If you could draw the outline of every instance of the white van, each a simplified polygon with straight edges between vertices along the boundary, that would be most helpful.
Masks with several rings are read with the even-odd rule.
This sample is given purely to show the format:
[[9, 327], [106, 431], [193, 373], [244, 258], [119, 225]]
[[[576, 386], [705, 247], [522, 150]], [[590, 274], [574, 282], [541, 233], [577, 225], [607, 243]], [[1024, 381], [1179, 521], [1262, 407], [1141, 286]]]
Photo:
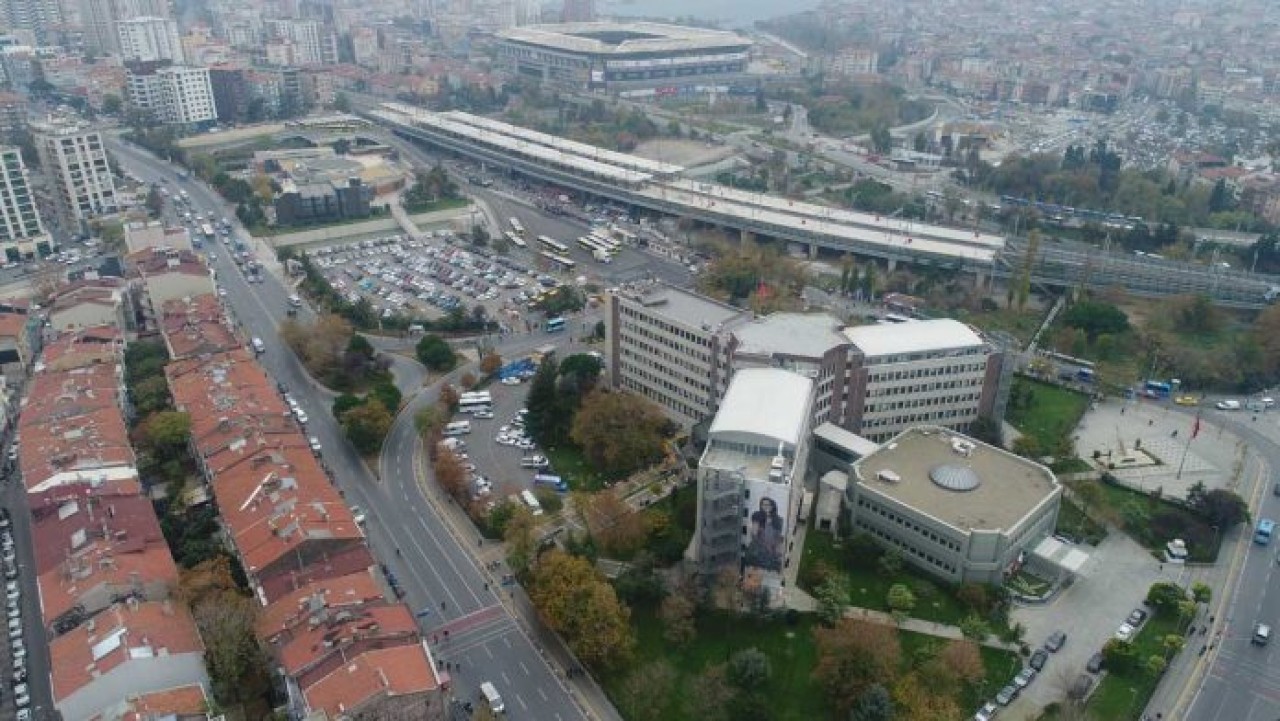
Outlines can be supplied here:
[[467, 421], [458, 421], [447, 424], [443, 432], [443, 436], [450, 437], [464, 435], [471, 433], [471, 424]]
[[261, 338], [257, 337], [253, 337], [251, 340], [252, 347], [255, 353], [260, 354], [264, 353], [266, 349], [265, 344]]
[[492, 711], [495, 713], [503, 713], [505, 709], [503, 701], [496, 689], [491, 682], [485, 681], [480, 686], [480, 690], [482, 695]]

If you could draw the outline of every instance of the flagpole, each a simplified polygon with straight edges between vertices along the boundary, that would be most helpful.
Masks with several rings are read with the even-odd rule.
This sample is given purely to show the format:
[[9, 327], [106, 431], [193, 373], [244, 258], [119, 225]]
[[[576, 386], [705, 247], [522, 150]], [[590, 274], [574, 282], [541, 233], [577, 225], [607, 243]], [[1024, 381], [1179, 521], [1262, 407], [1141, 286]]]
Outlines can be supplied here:
[[1175, 478], [1176, 480], [1180, 480], [1185, 462], [1191, 443], [1198, 434], [1200, 429], [1201, 415], [1197, 413], [1192, 431], [1189, 436], [1182, 455]]

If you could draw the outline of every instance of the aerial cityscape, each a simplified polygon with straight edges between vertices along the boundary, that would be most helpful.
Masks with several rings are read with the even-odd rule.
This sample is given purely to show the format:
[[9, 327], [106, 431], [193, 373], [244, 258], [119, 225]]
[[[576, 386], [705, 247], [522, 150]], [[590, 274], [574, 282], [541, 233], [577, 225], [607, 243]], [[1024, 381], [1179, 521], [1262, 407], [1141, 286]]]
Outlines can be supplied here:
[[1280, 616], [1280, 406], [1280, 5], [1249, 0], [1103, 0], [1072, 5], [913, 0], [900, 3], [608, 0], [0, 0], [0, 551], [8, 634], [0, 640], [0, 719], [20, 721], [814, 721], [1274, 721], [1280, 718], [1280, 672], [1270, 640]]

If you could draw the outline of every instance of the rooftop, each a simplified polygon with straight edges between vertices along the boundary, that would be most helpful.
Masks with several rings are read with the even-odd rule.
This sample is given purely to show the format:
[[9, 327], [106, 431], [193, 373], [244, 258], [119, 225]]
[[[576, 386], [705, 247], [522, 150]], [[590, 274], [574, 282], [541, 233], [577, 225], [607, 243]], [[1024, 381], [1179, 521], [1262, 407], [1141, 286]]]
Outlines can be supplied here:
[[694, 50], [727, 49], [744, 50], [752, 44], [750, 40], [731, 32], [650, 22], [583, 22], [513, 27], [497, 32], [500, 39], [537, 45], [575, 52], [605, 55], [623, 55]]
[[432, 692], [440, 685], [425, 645], [415, 644], [367, 651], [349, 663], [342, 664], [304, 690], [306, 703], [310, 711], [323, 711], [329, 719], [339, 718], [343, 713], [350, 713], [381, 696], [399, 696]]
[[193, 718], [206, 719], [210, 708], [210, 700], [204, 687], [199, 684], [190, 684], [182, 686], [129, 696], [114, 709], [109, 709], [91, 721], [156, 721], [161, 719], [179, 721]]
[[848, 343], [848, 339], [840, 332], [843, 325], [839, 319], [827, 313], [775, 313], [751, 321], [735, 328], [733, 333], [739, 344], [735, 352], [753, 355], [773, 355], [778, 354], [795, 357], [820, 358], [830, 350]]
[[293, 633], [279, 636], [267, 646], [273, 649], [284, 672], [291, 677], [305, 674], [320, 665], [326, 665], [332, 655], [340, 660], [352, 658], [373, 647], [400, 644], [416, 644], [420, 641], [417, 622], [406, 606], [399, 603], [371, 604], [322, 617], [315, 624], [304, 624], [295, 628]]
[[733, 322], [744, 321], [750, 318], [750, 312], [715, 300], [688, 290], [663, 283], [645, 287], [634, 293], [623, 292], [629, 301], [644, 306], [649, 313], [659, 314], [675, 323], [688, 327], [715, 330]]
[[325, 556], [323, 562], [309, 563], [301, 559], [295, 559], [292, 566], [283, 570], [272, 577], [259, 579], [260, 589], [260, 597], [268, 604], [273, 604], [301, 589], [326, 580], [361, 572], [368, 572], [376, 564], [367, 546], [361, 544], [336, 551]]
[[[857, 481], [862, 487], [915, 509], [961, 531], [1010, 529], [1040, 505], [1060, 492], [1058, 481], [1046, 467], [943, 428], [922, 426], [905, 431], [853, 465]], [[967, 490], [954, 490], [946, 485], [963, 487], [975, 481], [977, 485]], [[886, 476], [898, 479], [894, 481], [881, 480]]]
[[179, 360], [197, 356], [206, 357], [240, 348], [241, 344], [224, 315], [218, 298], [210, 293], [191, 297], [167, 300], [162, 306], [160, 323], [163, 336], [168, 346], [170, 357]]
[[726, 434], [754, 436], [756, 440], [766, 443], [783, 442], [793, 448], [799, 444], [808, 422], [811, 404], [812, 380], [789, 371], [772, 368], [746, 368], [735, 372], [709, 430], [711, 438]]
[[952, 319], [936, 319], [847, 327], [843, 332], [846, 338], [864, 354], [868, 357], [879, 357], [928, 352], [957, 348], [971, 348], [985, 345], [983, 338], [968, 325]]
[[382, 592], [368, 568], [364, 568], [355, 573], [333, 578], [316, 580], [269, 604], [259, 617], [257, 627], [259, 637], [268, 641], [300, 624], [306, 624], [312, 620], [319, 620], [344, 608], [361, 606], [367, 603], [384, 601]]

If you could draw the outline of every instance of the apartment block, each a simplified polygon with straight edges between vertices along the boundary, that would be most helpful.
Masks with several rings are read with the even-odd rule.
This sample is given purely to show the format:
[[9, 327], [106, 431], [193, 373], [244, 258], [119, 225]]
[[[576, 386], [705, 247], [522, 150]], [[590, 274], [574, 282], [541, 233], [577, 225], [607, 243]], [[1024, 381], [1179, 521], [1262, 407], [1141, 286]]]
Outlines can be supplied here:
[[218, 117], [209, 68], [174, 65], [165, 65], [153, 63], [129, 63], [126, 80], [129, 102], [132, 107], [149, 114], [157, 121], [167, 124], [188, 125], [203, 125], [216, 121]]
[[19, 149], [12, 147], [0, 147], [0, 246], [6, 261], [12, 262], [47, 254], [50, 250], [50, 239], [45, 230], [31, 191], [28, 174]]
[[178, 64], [184, 63], [184, 55], [176, 22], [170, 18], [152, 16], [122, 20], [117, 23], [121, 59], [125, 61], [167, 61]]
[[43, 171], [52, 182], [59, 219], [66, 230], [87, 233], [89, 220], [118, 210], [116, 192], [106, 150], [99, 131], [87, 124], [64, 118], [51, 118], [30, 125]]

